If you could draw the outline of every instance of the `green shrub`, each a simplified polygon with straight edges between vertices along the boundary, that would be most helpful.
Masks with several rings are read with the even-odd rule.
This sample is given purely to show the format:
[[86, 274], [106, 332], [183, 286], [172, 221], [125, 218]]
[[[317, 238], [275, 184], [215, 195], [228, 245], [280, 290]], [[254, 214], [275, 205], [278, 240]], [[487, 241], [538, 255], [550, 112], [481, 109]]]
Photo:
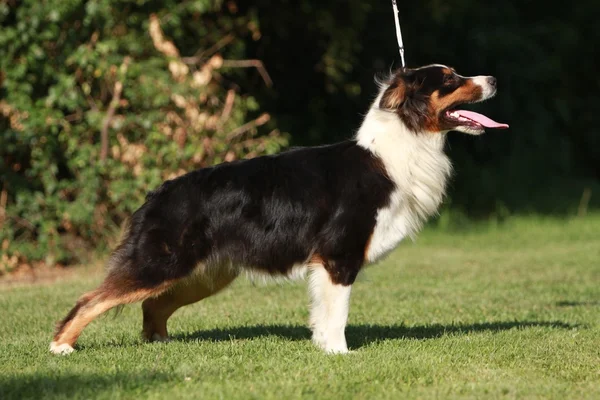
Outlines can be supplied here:
[[286, 138], [274, 129], [267, 114], [259, 115], [259, 105], [254, 98], [243, 93], [233, 80], [241, 73], [233, 68], [240, 63], [229, 61], [244, 57], [244, 38], [260, 35], [256, 22], [251, 16], [239, 16], [232, 1], [226, 8], [216, 1], [90, 1], [76, 0], [52, 1], [27, 0], [0, 3], [0, 83], [0, 241], [1, 245], [0, 274], [22, 263], [66, 264], [85, 259], [92, 249], [112, 245], [121, 224], [143, 201], [145, 193], [162, 182], [192, 169], [228, 160], [275, 152], [286, 144]]

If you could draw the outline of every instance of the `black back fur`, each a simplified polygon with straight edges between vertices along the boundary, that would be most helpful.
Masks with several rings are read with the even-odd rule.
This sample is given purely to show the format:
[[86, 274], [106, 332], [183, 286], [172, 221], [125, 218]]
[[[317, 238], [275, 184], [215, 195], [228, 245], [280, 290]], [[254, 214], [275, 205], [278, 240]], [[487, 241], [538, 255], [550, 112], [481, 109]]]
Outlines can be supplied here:
[[327, 146], [296, 149], [276, 155], [229, 163], [198, 170], [164, 183], [160, 188], [148, 194], [146, 203], [132, 216], [128, 233], [109, 264], [142, 286], [151, 287], [164, 281], [183, 277], [191, 273], [200, 262], [208, 266], [229, 263], [235, 266], [260, 270], [273, 275], [286, 275], [295, 264], [302, 264], [315, 256], [323, 260], [335, 283], [352, 284], [363, 262], [365, 250], [374, 227], [377, 209], [386, 205], [394, 188], [378, 158], [352, 141]]

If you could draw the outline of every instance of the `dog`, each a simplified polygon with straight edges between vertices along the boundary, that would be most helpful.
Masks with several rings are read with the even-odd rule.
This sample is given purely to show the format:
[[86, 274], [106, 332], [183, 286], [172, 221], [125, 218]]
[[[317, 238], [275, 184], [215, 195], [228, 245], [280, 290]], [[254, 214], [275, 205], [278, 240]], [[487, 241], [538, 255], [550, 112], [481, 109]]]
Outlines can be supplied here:
[[489, 76], [463, 77], [450, 67], [436, 64], [413, 69], [401, 68], [380, 84], [380, 89], [354, 139], [331, 145], [294, 149], [274, 155], [227, 163], [197, 170], [167, 182], [147, 195], [145, 202], [131, 217], [123, 240], [109, 258], [106, 278], [96, 289], [83, 295], [64, 319], [59, 322], [49, 351], [58, 354], [69, 354], [85, 326], [111, 308], [143, 300], [143, 336], [150, 341], [167, 341], [167, 319], [179, 308], [215, 294], [227, 286], [243, 271], [275, 277], [308, 276], [311, 301], [310, 321], [313, 342], [327, 353], [348, 353], [345, 332], [352, 284], [363, 267], [382, 258], [395, 248], [403, 238], [414, 236], [428, 218], [436, 213], [443, 199], [452, 168], [444, 150], [445, 136], [450, 130], [478, 136], [487, 128], [508, 128], [506, 124], [498, 123], [480, 114], [455, 108], [462, 104], [480, 102], [495, 96], [496, 78]]

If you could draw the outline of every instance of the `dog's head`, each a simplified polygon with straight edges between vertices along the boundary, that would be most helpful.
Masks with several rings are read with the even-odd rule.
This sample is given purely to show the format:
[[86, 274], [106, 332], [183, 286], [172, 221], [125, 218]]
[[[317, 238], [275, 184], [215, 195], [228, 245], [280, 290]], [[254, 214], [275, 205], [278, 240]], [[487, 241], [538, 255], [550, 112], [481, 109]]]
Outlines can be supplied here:
[[441, 65], [431, 65], [415, 69], [404, 68], [395, 72], [385, 84], [385, 88], [378, 105], [382, 109], [395, 112], [407, 127], [414, 132], [447, 132], [453, 130], [475, 135], [483, 133], [485, 128], [509, 128], [506, 124], [498, 123], [483, 115], [470, 111], [455, 109], [461, 104], [481, 102], [496, 95], [497, 85], [496, 78], [488, 76], [465, 77], [457, 74], [454, 69]]

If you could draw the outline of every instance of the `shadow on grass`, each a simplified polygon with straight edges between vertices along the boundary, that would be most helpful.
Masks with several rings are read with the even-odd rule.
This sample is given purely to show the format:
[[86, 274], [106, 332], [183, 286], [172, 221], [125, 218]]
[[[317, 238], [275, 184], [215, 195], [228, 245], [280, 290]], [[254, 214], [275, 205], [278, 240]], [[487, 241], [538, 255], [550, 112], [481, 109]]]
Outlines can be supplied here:
[[[515, 329], [523, 329], [541, 327], [556, 329], [571, 329], [580, 326], [575, 324], [569, 324], [557, 321], [549, 322], [523, 321], [514, 321], [512, 322], [498, 322], [467, 324], [456, 324], [446, 325], [438, 324], [418, 326], [392, 325], [350, 325], [346, 327], [346, 335], [349, 347], [356, 349], [378, 341], [393, 339], [414, 339], [421, 340], [438, 338], [447, 335], [463, 335], [481, 332], [497, 332]], [[268, 336], [276, 336], [285, 338], [289, 340], [309, 340], [311, 336], [310, 330], [304, 326], [282, 325], [258, 325], [252, 326], [209, 330], [186, 334], [177, 334], [172, 336], [171, 340], [180, 341], [206, 340], [211, 341], [226, 341], [240, 339], [249, 339]]]
[[[158, 384], [176, 380], [176, 377], [154, 372], [135, 374], [119, 372], [118, 374], [77, 374], [51, 375], [41, 374], [6, 376], [0, 377], [0, 399], [45, 399], [78, 397], [79, 398], [92, 398], [102, 394], [115, 392], [113, 397], [128, 397], [127, 393], [137, 397], [148, 389], [153, 388]], [[355, 349], [380, 341], [397, 339], [408, 340], [420, 340], [433, 339], [449, 335], [465, 335], [483, 332], [499, 332], [515, 329], [519, 330], [532, 328], [571, 329], [581, 325], [560, 322], [514, 321], [467, 324], [456, 324], [446, 325], [438, 324], [418, 326], [392, 325], [349, 325], [346, 330], [349, 347]], [[312, 333], [308, 328], [296, 325], [259, 325], [253, 326], [201, 331], [190, 334], [176, 334], [171, 339], [179, 341], [224, 341], [246, 339], [252, 339], [269, 336], [275, 336], [294, 341], [309, 340]]]
[[153, 388], [153, 384], [169, 381], [168, 375], [148, 372], [141, 374], [131, 374], [120, 372], [116, 374], [107, 374], [91, 373], [54, 375], [41, 374], [6, 376], [0, 378], [0, 398], [4, 400], [13, 399], [24, 399], [83, 398], [93, 398], [101, 394], [113, 392], [115, 396], [109, 397], [123, 397], [124, 392], [130, 392], [130, 396], [138, 395], [149, 388]]
[[557, 308], [558, 307], [575, 307], [584, 306], [582, 307], [591, 306], [600, 306], [600, 301], [560, 301], [556, 303]]

